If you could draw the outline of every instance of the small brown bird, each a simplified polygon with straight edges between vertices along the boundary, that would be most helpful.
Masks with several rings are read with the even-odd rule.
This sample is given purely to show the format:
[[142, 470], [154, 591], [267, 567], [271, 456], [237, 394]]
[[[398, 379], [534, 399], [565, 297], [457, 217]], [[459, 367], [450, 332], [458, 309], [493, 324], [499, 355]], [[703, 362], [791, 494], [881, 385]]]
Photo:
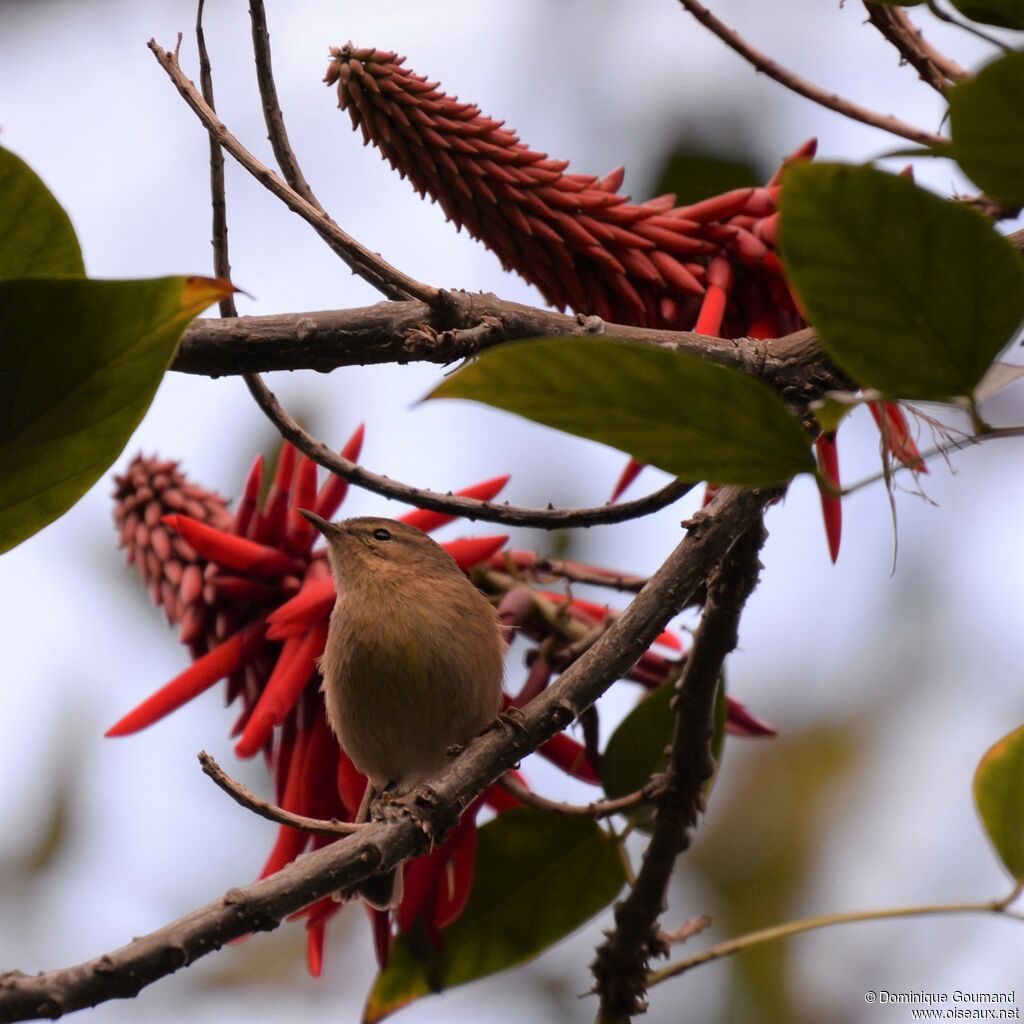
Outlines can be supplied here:
[[[505, 646], [496, 610], [466, 577], [449, 554], [419, 529], [388, 518], [363, 517], [331, 523], [304, 509], [301, 513], [324, 535], [337, 594], [320, 668], [328, 720], [341, 745], [370, 783], [357, 820], [367, 820], [370, 800], [383, 791], [397, 796], [410, 791], [446, 767], [450, 747], [464, 745], [486, 727], [500, 712]], [[359, 894], [379, 909], [396, 906], [401, 900], [401, 871], [364, 882]]]

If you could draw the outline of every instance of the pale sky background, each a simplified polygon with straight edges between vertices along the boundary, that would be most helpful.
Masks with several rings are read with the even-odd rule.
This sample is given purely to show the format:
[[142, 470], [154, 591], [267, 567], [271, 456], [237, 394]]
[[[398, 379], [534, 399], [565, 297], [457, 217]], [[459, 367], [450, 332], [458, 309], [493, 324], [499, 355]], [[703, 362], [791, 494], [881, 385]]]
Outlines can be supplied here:
[[[845, 736], [850, 764], [817, 792], [814, 839], [783, 917], [901, 904], [997, 898], [1010, 888], [977, 823], [969, 783], [981, 753], [1024, 719], [1024, 561], [1019, 533], [1024, 507], [1019, 444], [963, 452], [927, 477], [928, 501], [897, 494], [899, 553], [894, 574], [891, 508], [881, 487], [864, 489], [846, 502], [842, 557], [829, 565], [814, 484], [802, 478], [770, 516], [763, 579], [750, 604], [730, 671], [731, 692], [780, 728], [779, 741], [730, 741], [709, 816], [675, 881], [667, 925], [720, 907], [711, 876], [750, 877], [781, 837], [779, 815], [819, 763], [802, 760], [800, 737]], [[234, 763], [226, 735], [233, 718], [212, 692], [139, 737], [104, 741], [103, 729], [182, 668], [187, 659], [115, 549], [108, 474], [68, 515], [0, 560], [0, 644], [5, 653], [0, 712], [0, 967], [37, 971], [87, 959], [157, 927], [255, 876], [273, 842], [274, 828], [235, 807], [197, 770], [194, 753], [204, 747], [255, 786], [262, 769]], [[313, 187], [340, 225], [419, 279], [539, 303], [538, 293], [505, 272], [483, 247], [455, 231], [355, 137], [321, 80], [328, 46], [352, 40], [408, 54], [410, 66], [517, 129], [524, 141], [593, 174], [626, 163], [626, 190], [646, 199], [666, 148], [682, 133], [726, 150], [739, 136], [767, 168], [813, 134], [824, 158], [861, 160], [904, 143], [816, 108], [757, 75], [669, 0], [511, 0], [354, 3], [271, 3], [269, 14], [280, 96], [295, 148]], [[131, 277], [210, 272], [207, 138], [144, 45], [151, 36], [170, 48], [183, 30], [182, 63], [197, 79], [192, 4], [107, 2], [0, 2], [0, 139], [38, 172], [72, 216], [91, 276]], [[336, 447], [366, 420], [365, 463], [383, 474], [443, 490], [511, 471], [506, 497], [518, 504], [604, 502], [624, 457], [467, 403], [412, 405], [438, 378], [436, 367], [387, 367], [272, 376], [271, 387]], [[783, 986], [805, 1020], [896, 1021], [898, 1011], [864, 1007], [866, 989], [1020, 991], [1024, 931], [1004, 921], [978, 917], [854, 926], [798, 939], [788, 947]], [[363, 915], [353, 911], [332, 922], [322, 980], [304, 975], [304, 929], [292, 925], [219, 953], [129, 1002], [109, 1003], [89, 1015], [98, 1023], [190, 1021], [277, 1023], [317, 1012], [339, 1022], [356, 1018], [372, 974], [371, 942]], [[937, 131], [942, 105], [867, 25], [860, 4], [794, 0], [784, 6], [721, 0], [716, 10], [762, 48], [823, 85]], [[351, 307], [377, 301], [304, 225], [229, 161], [228, 200], [232, 262], [243, 314]], [[193, 479], [233, 497], [270, 429], [238, 380], [211, 381], [171, 373], [115, 470], [140, 449], [180, 459]], [[403, 1010], [400, 1021], [527, 1020], [590, 1021], [597, 1004], [577, 998], [607, 914], [532, 965]], [[246, 4], [208, 3], [207, 24], [220, 115], [243, 142], [270, 162], [251, 63]], [[736, 1010], [737, 961], [708, 966], [653, 991], [650, 1022], [689, 1021], [768, 1019], [766, 1009]], [[624, 526], [591, 530], [574, 538], [577, 554], [626, 571], [652, 571], [671, 548], [692, 502]], [[860, 415], [840, 433], [844, 479], [853, 480], [877, 468], [877, 432]], [[970, 67], [987, 58], [986, 46], [920, 16], [930, 35]], [[968, 187], [946, 163], [919, 163], [917, 179], [941, 192]], [[1020, 388], [992, 404], [992, 420], [1022, 423], [1024, 405]], [[398, 507], [354, 490], [344, 512], [398, 514]], [[590, 793], [528, 763], [531, 778], [554, 795]], [[41, 857], [52, 820], [62, 823], [52, 858], [32, 874], [25, 861]], [[635, 690], [620, 686], [603, 728], [630, 707]], [[757, 807], [734, 800], [752, 776], [765, 787]], [[719, 921], [684, 952], [732, 935]], [[484, 525], [446, 528], [444, 536], [498, 531]], [[545, 536], [523, 532], [515, 543], [544, 546]], [[647, 470], [634, 494], [664, 480]]]

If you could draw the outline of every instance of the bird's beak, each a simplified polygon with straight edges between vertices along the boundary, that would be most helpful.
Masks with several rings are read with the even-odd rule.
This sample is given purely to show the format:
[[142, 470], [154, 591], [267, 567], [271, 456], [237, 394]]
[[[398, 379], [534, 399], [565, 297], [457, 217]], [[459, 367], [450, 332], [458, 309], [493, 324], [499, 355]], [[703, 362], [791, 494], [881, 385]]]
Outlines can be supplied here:
[[299, 509], [300, 514], [308, 521], [324, 536], [328, 538], [338, 535], [341, 530], [339, 526], [306, 509]]

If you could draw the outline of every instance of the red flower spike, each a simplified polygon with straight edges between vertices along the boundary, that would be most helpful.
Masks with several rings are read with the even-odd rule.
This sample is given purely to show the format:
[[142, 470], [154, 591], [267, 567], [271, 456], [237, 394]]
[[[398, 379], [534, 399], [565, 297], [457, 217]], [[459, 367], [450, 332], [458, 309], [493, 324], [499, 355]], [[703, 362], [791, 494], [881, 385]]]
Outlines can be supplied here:
[[307, 923], [307, 968], [311, 977], [318, 978], [322, 975], [323, 953], [326, 921], [321, 919], [314, 922]]
[[367, 778], [358, 771], [345, 751], [339, 748], [336, 780], [338, 795], [347, 812], [348, 820], [354, 820], [359, 809], [368, 783]]
[[564, 733], [558, 733], [537, 750], [541, 755], [574, 777], [596, 785], [600, 783], [600, 777], [588, 758], [584, 746]]
[[378, 910], [367, 905], [367, 909], [370, 914], [373, 932], [375, 952], [379, 967], [383, 971], [387, 966], [391, 940], [390, 914], [386, 911]]
[[726, 731], [730, 734], [751, 737], [777, 736], [777, 730], [769, 723], [755, 716], [747, 709], [745, 705], [730, 697], [727, 700]]
[[[424, 509], [416, 509], [401, 517], [402, 522], [418, 528], [427, 534], [455, 520], [457, 516]], [[504, 487], [510, 479], [510, 475], [503, 475], [455, 492], [457, 496], [474, 498], [483, 501], [491, 501]]]
[[731, 264], [725, 258], [718, 256], [711, 260], [708, 267], [708, 287], [703, 299], [698, 317], [694, 329], [695, 333], [716, 337], [720, 336], [727, 300], [732, 287], [733, 275]]
[[617, 502], [622, 495], [636, 479], [645, 466], [645, 464], [634, 459], [630, 459], [626, 466], [623, 470], [616, 484], [610, 499], [611, 504]]
[[279, 451], [277, 467], [274, 480], [267, 495], [259, 534], [256, 539], [262, 543], [275, 544], [281, 543], [287, 517], [292, 481], [294, 475], [297, 451], [289, 442], [283, 442]]
[[[575, 617], [587, 622], [591, 625], [596, 625], [604, 621], [613, 612], [608, 606], [582, 599], [574, 598], [570, 602], [566, 595], [549, 591], [537, 591], [540, 595], [555, 603], [564, 604], [568, 601], [568, 611]], [[665, 631], [656, 638], [655, 642], [673, 649], [682, 650], [681, 640], [669, 631]]]
[[264, 642], [262, 634], [265, 623], [261, 618], [199, 658], [190, 666], [121, 719], [104, 734], [109, 738], [130, 735], [153, 724], [194, 698], [236, 670]]
[[244, 486], [243, 494], [235, 513], [233, 528], [233, 532], [240, 536], [247, 536], [257, 505], [261, 489], [265, 463], [264, 456], [260, 453], [254, 460]]
[[222, 597], [240, 601], [245, 601], [256, 604], [269, 602], [277, 598], [279, 590], [275, 586], [238, 576], [218, 574], [210, 578], [207, 584], [214, 592], [215, 598]]
[[184, 515], [165, 515], [161, 521], [176, 530], [202, 557], [226, 567], [262, 578], [271, 578], [292, 574], [301, 575], [304, 568], [300, 562], [276, 549], [211, 527], [204, 523]]
[[252, 756], [262, 748], [269, 738], [274, 726], [281, 723], [297, 702], [315, 670], [317, 658], [323, 653], [327, 635], [327, 623], [319, 623], [300, 638], [291, 638], [286, 641], [274, 670], [235, 749], [236, 755], [244, 759]]
[[910, 433], [906, 418], [898, 403], [890, 401], [872, 402], [866, 403], [883, 437], [883, 445], [890, 454], [904, 465], [916, 472], [927, 473], [928, 469]]
[[462, 538], [441, 544], [442, 548], [454, 559], [459, 568], [466, 572], [489, 559], [507, 543], [509, 535], [497, 535], [489, 537]]
[[[322, 487], [312, 508], [319, 516], [331, 520], [347, 494], [349, 486], [348, 481], [332, 472]], [[360, 454], [365, 434], [365, 424], [360, 424], [340, 453], [341, 457], [351, 462], [357, 462]]]
[[312, 509], [317, 497], [317, 464], [304, 456], [299, 462], [295, 478], [293, 503], [287, 514], [284, 547], [293, 554], [302, 554], [308, 551], [318, 535], [316, 529], [297, 510], [301, 508]]
[[435, 911], [435, 924], [438, 929], [444, 929], [458, 919], [465, 907], [472, 887], [475, 867], [477, 843], [477, 829], [474, 822], [454, 841], [450, 859], [446, 863]]
[[[840, 497], [828, 492], [820, 482], [819, 489], [823, 516], [831, 559], [834, 564], [838, 557], [840, 547], [842, 527], [842, 506]], [[835, 432], [820, 434], [815, 443], [820, 467], [827, 480], [838, 490], [840, 486], [838, 455]]]
[[[286, 783], [281, 805], [284, 809], [294, 813], [301, 813], [300, 802], [300, 795], [302, 784], [302, 770], [310, 737], [309, 731], [299, 730], [290, 754]], [[259, 877], [264, 878], [274, 874], [287, 864], [292, 862], [305, 848], [310, 837], [308, 834], [281, 824], [278, 831], [278, 836], [270, 855]]]
[[335, 602], [336, 592], [333, 580], [329, 577], [325, 579], [308, 580], [296, 595], [282, 604], [267, 617], [268, 626], [267, 635], [269, 639], [278, 639], [303, 632], [315, 622], [328, 616]]
[[[355, 48], [351, 43], [335, 50], [324, 81], [337, 86], [339, 106], [348, 111], [353, 125], [422, 196], [430, 195], [458, 227], [464, 227], [496, 253], [503, 265], [534, 284], [552, 305], [640, 326], [693, 328], [704, 292], [705, 260], [716, 255], [753, 267], [758, 273], [745, 279], [735, 308], [726, 314], [728, 336], [743, 334], [743, 304], [766, 289], [765, 277], [778, 277], [778, 265], [767, 268], [765, 243], [754, 231], [760, 218], [774, 216], [777, 193], [769, 189], [742, 189], [683, 208], [673, 208], [674, 196], [661, 196], [638, 205], [617, 192], [623, 176], [616, 171], [599, 181], [594, 176], [566, 173], [567, 164], [529, 149], [502, 124], [482, 115], [476, 105], [460, 103], [402, 66], [403, 59], [388, 51]], [[738, 217], [747, 218], [742, 227], [731, 222]]]

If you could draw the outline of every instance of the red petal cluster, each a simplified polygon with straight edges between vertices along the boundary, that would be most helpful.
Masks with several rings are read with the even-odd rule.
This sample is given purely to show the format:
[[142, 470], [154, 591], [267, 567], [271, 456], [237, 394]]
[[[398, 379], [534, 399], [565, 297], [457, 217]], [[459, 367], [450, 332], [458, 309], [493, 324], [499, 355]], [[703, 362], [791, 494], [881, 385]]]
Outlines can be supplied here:
[[[351, 42], [333, 51], [324, 81], [337, 87], [339, 106], [348, 112], [353, 125], [421, 195], [437, 200], [449, 219], [495, 251], [504, 266], [535, 285], [553, 306], [632, 325], [694, 331], [724, 338], [781, 336], [807, 325], [785, 281], [777, 250], [781, 167], [764, 187], [743, 188], [680, 207], [671, 193], [637, 204], [618, 192], [623, 180], [622, 167], [603, 177], [567, 172], [568, 164], [525, 146], [513, 131], [404, 67], [405, 58], [389, 51], [355, 47]], [[883, 445], [890, 454], [915, 470], [923, 465], [898, 405], [884, 403]], [[841, 528], [841, 501], [822, 489], [823, 515], [833, 561], [838, 553]], [[838, 488], [838, 458], [834, 437], [817, 445], [823, 471]], [[631, 460], [616, 485], [612, 499], [617, 500], [643, 468]], [[811, 139], [783, 162], [812, 158], [816, 144]]]
[[[339, 107], [348, 111], [353, 124], [420, 193], [438, 201], [448, 218], [493, 249], [504, 265], [538, 287], [547, 301], [559, 308], [597, 314], [612, 322], [690, 330], [701, 321], [706, 333], [740, 336], [768, 318], [774, 335], [794, 330], [800, 318], [784, 284], [776, 251], [778, 176], [764, 188], [743, 188], [687, 206], [677, 206], [673, 194], [635, 204], [619, 193], [624, 173], [622, 167], [603, 177], [567, 173], [568, 164], [526, 147], [511, 130], [404, 67], [404, 58], [387, 51], [348, 45], [333, 50], [325, 81], [337, 85]], [[813, 141], [792, 155], [799, 159], [813, 154]]]

